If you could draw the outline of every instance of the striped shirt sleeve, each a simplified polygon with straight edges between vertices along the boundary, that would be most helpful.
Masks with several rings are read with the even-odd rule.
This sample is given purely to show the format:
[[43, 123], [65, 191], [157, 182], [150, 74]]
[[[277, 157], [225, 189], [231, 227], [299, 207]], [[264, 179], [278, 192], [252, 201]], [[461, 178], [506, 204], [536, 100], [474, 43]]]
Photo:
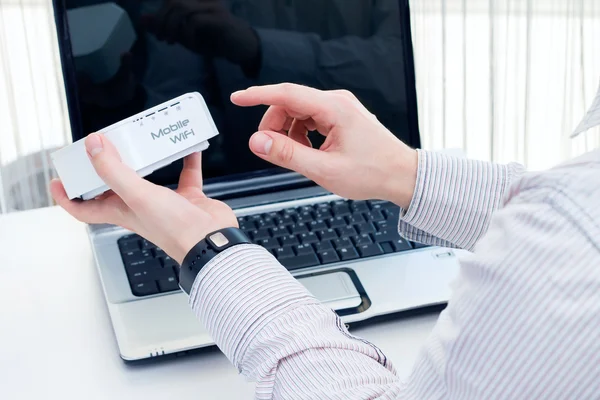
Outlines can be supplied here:
[[436, 152], [417, 150], [419, 157], [418, 175], [414, 195], [408, 210], [403, 210], [399, 223], [399, 231], [406, 239], [421, 243], [472, 250], [477, 241], [484, 235], [488, 228], [494, 211], [498, 209], [510, 184], [524, 172], [523, 166], [515, 163], [504, 165], [459, 158]]
[[[600, 194], [600, 151], [595, 164], [581, 162], [558, 172], [528, 176], [511, 187], [507, 204], [496, 205], [495, 216], [484, 226], [472, 223], [486, 232], [474, 247], [474, 253], [461, 261], [460, 275], [454, 284], [452, 298], [441, 316], [407, 380], [399, 379], [390, 361], [373, 343], [351, 335], [333, 311], [320, 304], [263, 248], [252, 245], [237, 246], [222, 253], [205, 266], [194, 283], [190, 297], [190, 305], [220, 348], [242, 374], [257, 383], [255, 397], [261, 399], [584, 399], [599, 398], [600, 382], [600, 211], [596, 204]], [[494, 183], [471, 180], [479, 188], [502, 187]], [[424, 221], [419, 226], [432, 233], [434, 222]], [[467, 196], [475, 209], [480, 202], [479, 196]], [[441, 200], [423, 199], [423, 204], [444, 204]], [[433, 191], [429, 196], [444, 197], [444, 191]], [[421, 177], [436, 175], [435, 171], [422, 171]], [[432, 163], [422, 163], [421, 168], [433, 169]], [[448, 239], [454, 237], [442, 230], [442, 235]], [[480, 190], [480, 197], [490, 194]], [[451, 177], [455, 171], [445, 170]]]
[[[243, 245], [226, 250], [204, 267], [194, 283], [190, 296], [190, 304], [198, 317], [211, 334], [215, 342], [238, 370], [248, 378], [257, 382], [256, 399], [289, 398], [347, 398], [360, 394], [360, 398], [374, 398], [385, 392], [385, 386], [395, 384], [397, 380], [394, 368], [379, 348], [364, 339], [357, 338], [350, 334], [335, 312], [321, 304], [264, 248], [253, 245]], [[296, 373], [304, 371], [309, 375], [306, 380], [298, 379]], [[318, 370], [319, 374], [311, 375], [310, 370]]]

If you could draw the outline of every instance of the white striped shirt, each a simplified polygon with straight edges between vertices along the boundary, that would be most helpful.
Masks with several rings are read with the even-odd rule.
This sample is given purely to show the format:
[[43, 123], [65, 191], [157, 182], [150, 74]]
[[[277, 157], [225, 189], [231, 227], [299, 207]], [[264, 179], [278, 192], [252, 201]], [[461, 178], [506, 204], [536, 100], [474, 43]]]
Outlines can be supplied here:
[[474, 254], [461, 261], [460, 273], [453, 286], [453, 293], [407, 381], [399, 380], [389, 359], [373, 344], [350, 334], [333, 311], [322, 305], [263, 248], [252, 245], [236, 246], [213, 259], [197, 277], [190, 298], [190, 304], [223, 352], [245, 377], [256, 381], [256, 399], [322, 399], [600, 399], [600, 149], [546, 172], [525, 174], [518, 164], [502, 165], [460, 159], [419, 150], [419, 168], [414, 198], [398, 224], [402, 235], [414, 241], [472, 250]]

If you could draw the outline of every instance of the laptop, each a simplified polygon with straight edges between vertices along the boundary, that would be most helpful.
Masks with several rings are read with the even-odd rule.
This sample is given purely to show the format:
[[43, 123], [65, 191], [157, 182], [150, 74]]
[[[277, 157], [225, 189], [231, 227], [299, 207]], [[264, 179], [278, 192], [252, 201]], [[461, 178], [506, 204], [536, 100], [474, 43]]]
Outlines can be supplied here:
[[[237, 108], [228, 101], [230, 92], [250, 86], [289, 81], [326, 90], [345, 88], [353, 92], [382, 123], [403, 141], [416, 148], [420, 146], [409, 6], [408, 0], [223, 0], [223, 6], [239, 26], [252, 27], [252, 41], [242, 36], [225, 45], [208, 45], [221, 39], [215, 25], [198, 27], [200, 45], [192, 46], [189, 41], [168, 41], [151, 33], [146, 25], [147, 15], [161, 16], [162, 1], [54, 0], [54, 10], [73, 141], [133, 114], [187, 92], [198, 91], [205, 97], [220, 134], [203, 154], [206, 195], [226, 201], [236, 212], [240, 226], [256, 244], [265, 247], [314, 295], [337, 312], [346, 324], [372, 320], [376, 317], [447, 303], [450, 293], [449, 284], [459, 270], [456, 255], [451, 249], [423, 246], [398, 236], [399, 207], [382, 200], [350, 201], [334, 195], [296, 173], [271, 166], [250, 153], [247, 144], [266, 108]], [[89, 225], [88, 230], [95, 260], [122, 360], [133, 361], [176, 354], [214, 345], [212, 338], [191, 312], [187, 296], [178, 288], [176, 263], [162, 249], [141, 237], [114, 225]], [[155, 184], [171, 187], [175, 186], [183, 163], [177, 162], [146, 177]], [[324, 138], [311, 131], [311, 142], [318, 147]]]

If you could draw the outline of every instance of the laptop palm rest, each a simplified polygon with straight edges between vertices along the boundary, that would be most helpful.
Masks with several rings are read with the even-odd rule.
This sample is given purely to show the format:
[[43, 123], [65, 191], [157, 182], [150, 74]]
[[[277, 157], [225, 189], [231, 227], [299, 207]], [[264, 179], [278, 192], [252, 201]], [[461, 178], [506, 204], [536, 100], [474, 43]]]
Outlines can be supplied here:
[[[114, 304], [109, 303], [112, 315], [117, 323], [113, 324], [120, 348], [121, 357], [125, 360], [133, 360], [148, 357], [210, 345], [212, 339], [188, 306], [188, 296], [183, 293], [177, 293], [170, 295], [144, 299], [144, 301], [137, 301]], [[357, 309], [364, 302], [349, 274], [343, 271], [338, 270], [332, 273], [327, 272], [316, 275], [299, 276], [299, 281], [317, 298], [336, 311], [352, 309]]]
[[316, 298], [329, 307], [335, 310], [354, 308], [360, 306], [362, 302], [361, 296], [351, 278], [346, 272], [338, 271], [333, 273], [322, 274], [315, 276], [299, 277], [298, 281], [304, 285]]

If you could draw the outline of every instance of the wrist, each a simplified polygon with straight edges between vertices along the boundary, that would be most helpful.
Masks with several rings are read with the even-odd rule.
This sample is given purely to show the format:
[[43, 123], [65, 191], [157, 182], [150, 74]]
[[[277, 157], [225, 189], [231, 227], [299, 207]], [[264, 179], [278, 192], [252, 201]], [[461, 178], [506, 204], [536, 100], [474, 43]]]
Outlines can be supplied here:
[[390, 201], [404, 209], [408, 209], [413, 197], [416, 185], [418, 166], [418, 154], [417, 150], [411, 148], [400, 141], [400, 148], [394, 151], [395, 157], [391, 157], [391, 162], [386, 169], [386, 178], [383, 185], [384, 191], [383, 200]]
[[238, 228], [238, 223], [234, 224], [224, 224], [221, 226], [215, 226], [209, 229], [205, 226], [199, 229], [195, 227], [183, 232], [178, 238], [176, 245], [174, 247], [175, 249], [172, 256], [175, 261], [180, 265], [182, 264], [184, 259], [189, 252], [193, 248], [209, 234], [212, 232], [222, 229], [229, 228]]

